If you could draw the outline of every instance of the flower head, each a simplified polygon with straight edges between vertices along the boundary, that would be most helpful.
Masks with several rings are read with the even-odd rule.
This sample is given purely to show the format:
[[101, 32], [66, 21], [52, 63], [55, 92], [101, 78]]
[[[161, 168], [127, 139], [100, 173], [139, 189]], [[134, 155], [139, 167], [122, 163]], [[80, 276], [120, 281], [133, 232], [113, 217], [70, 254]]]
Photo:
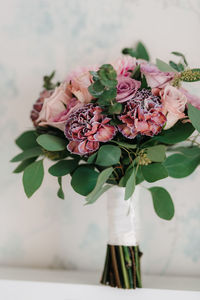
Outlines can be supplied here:
[[178, 120], [185, 117], [184, 113], [187, 100], [186, 96], [178, 89], [172, 86], [168, 85], [164, 88], [164, 90], [160, 92], [161, 96], [162, 106], [162, 112], [166, 115], [167, 119], [166, 125], [164, 129], [168, 129], [172, 127]]
[[102, 114], [102, 108], [94, 104], [88, 104], [83, 107], [75, 111], [70, 115], [65, 127], [65, 136], [69, 139], [68, 150], [75, 154], [83, 155], [91, 153], [95, 151], [99, 148], [99, 142], [106, 142], [112, 139], [116, 132], [116, 128], [108, 123], [111, 119]]
[[166, 121], [166, 117], [162, 112], [162, 107], [161, 102], [159, 97], [152, 94], [150, 90], [144, 89], [136, 93], [132, 100], [128, 101], [126, 104], [123, 112], [119, 118], [124, 124], [117, 125], [120, 131], [125, 137], [132, 139], [136, 137], [139, 134], [150, 136], [154, 136], [160, 132]]
[[36, 126], [38, 125], [38, 120], [37, 122], [39, 115], [39, 114], [42, 109], [45, 98], [49, 98], [53, 92], [54, 91], [47, 90], [43, 90], [40, 94], [39, 98], [38, 98], [33, 106], [33, 108], [32, 108], [30, 117], [35, 127]]
[[175, 73], [171, 72], [163, 72], [159, 70], [156, 66], [148, 63], [142, 63], [140, 66], [141, 73], [145, 75], [147, 82], [148, 86], [149, 86], [152, 88], [161, 88], [163, 87], [173, 79], [175, 75]]
[[121, 75], [117, 77], [118, 84], [117, 85], [117, 94], [116, 101], [122, 103], [127, 101], [133, 98], [137, 91], [140, 87], [141, 86], [141, 82], [133, 79], [127, 76], [126, 76]]
[[130, 76], [131, 73], [130, 72], [134, 70], [137, 64], [137, 62], [136, 58], [132, 58], [134, 57], [123, 55], [125, 56], [123, 56], [112, 63], [112, 67], [113, 66], [117, 73], [117, 75]]

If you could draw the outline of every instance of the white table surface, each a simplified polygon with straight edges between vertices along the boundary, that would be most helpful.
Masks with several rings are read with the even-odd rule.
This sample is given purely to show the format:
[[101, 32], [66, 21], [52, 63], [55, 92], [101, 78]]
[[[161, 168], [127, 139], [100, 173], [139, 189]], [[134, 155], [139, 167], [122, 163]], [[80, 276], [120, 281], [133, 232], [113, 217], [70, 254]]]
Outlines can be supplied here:
[[100, 272], [68, 271], [43, 270], [37, 269], [22, 269], [4, 268], [0, 267], [0, 300], [82, 300], [104, 300], [133, 299], [133, 295], [135, 300], [151, 299], [168, 300], [179, 299], [184, 300], [188, 299], [193, 300], [200, 300], [200, 278], [184, 277], [168, 277], [144, 275], [143, 278], [143, 289], [129, 290], [123, 290], [99, 285]]

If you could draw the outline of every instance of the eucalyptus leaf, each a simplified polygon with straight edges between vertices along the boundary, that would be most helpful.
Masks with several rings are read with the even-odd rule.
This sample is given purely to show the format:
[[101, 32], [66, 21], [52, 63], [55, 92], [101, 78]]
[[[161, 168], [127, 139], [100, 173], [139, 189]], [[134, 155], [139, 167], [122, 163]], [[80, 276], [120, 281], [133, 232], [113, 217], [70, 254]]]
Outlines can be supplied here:
[[67, 138], [66, 140], [56, 136], [48, 134], [41, 134], [37, 139], [37, 143], [45, 149], [45, 150], [50, 151], [61, 151], [66, 149], [67, 143]]
[[43, 153], [42, 149], [38, 146], [39, 147], [36, 147], [29, 149], [24, 150], [23, 152], [14, 157], [11, 161], [12, 162], [16, 162], [29, 159], [30, 158], [37, 157], [43, 154]]
[[66, 175], [74, 171], [76, 168], [78, 164], [78, 161], [76, 160], [72, 160], [72, 159], [70, 160], [61, 160], [57, 162], [57, 163], [50, 167], [48, 171], [51, 175], [59, 177]]
[[147, 156], [151, 161], [156, 162], [163, 162], [165, 160], [166, 156], [165, 151], [166, 153], [166, 147], [163, 145], [155, 145], [157, 146], [150, 147], [146, 149], [146, 152]]
[[188, 64], [185, 57], [182, 53], [175, 51], [171, 52], [171, 53], [182, 58], [186, 66], [188, 66]]
[[[104, 186], [97, 190], [97, 191], [93, 197], [87, 198], [86, 199], [87, 203], [86, 201], [86, 204], [91, 204], [95, 202], [102, 194], [112, 187], [111, 185], [106, 185]], [[90, 200], [87, 200], [88, 199]]]
[[106, 90], [101, 94], [98, 100], [98, 104], [101, 105], [110, 105], [111, 101], [116, 98], [117, 94], [117, 92], [116, 88], [111, 88], [113, 89]]
[[19, 173], [23, 171], [24, 171], [25, 168], [32, 163], [38, 158], [36, 157], [32, 157], [34, 158], [30, 158], [22, 161], [18, 166], [13, 172], [14, 173]]
[[157, 215], [161, 218], [166, 220], [170, 220], [173, 218], [174, 214], [174, 205], [171, 197], [167, 190], [161, 187], [151, 187], [153, 188], [149, 188], [149, 190], [151, 193], [153, 201], [154, 208]]
[[159, 163], [152, 163], [148, 165], [145, 165], [141, 166], [142, 173], [144, 178], [147, 182], [154, 182], [165, 178], [168, 177], [168, 173], [167, 170], [163, 164]]
[[36, 131], [32, 131], [34, 130], [30, 131], [27, 131], [21, 134], [15, 141], [15, 142], [19, 148], [23, 149], [21, 150], [26, 150], [30, 148], [33, 148], [39, 145], [37, 144], [36, 140], [37, 136]]
[[71, 185], [76, 192], [84, 196], [86, 196], [95, 188], [97, 181], [97, 180], [99, 173], [94, 170], [90, 167], [86, 165], [81, 165], [83, 166], [79, 166], [74, 172], [72, 176], [71, 183]]
[[159, 59], [156, 59], [156, 64], [159, 70], [163, 72], [176, 72], [176, 70], [169, 65], [163, 61]]
[[97, 156], [97, 152], [93, 153], [93, 154], [89, 156], [87, 162], [90, 164], [95, 163], [96, 158]]
[[182, 154], [174, 154], [166, 158], [164, 165], [166, 168], [170, 177], [177, 178], [183, 178], [191, 174], [196, 168], [199, 165], [200, 161], [200, 156], [195, 156], [194, 158], [188, 157]]
[[116, 103], [118, 102], [115, 103], [109, 107], [108, 113], [109, 112], [111, 114], [120, 114], [122, 111], [123, 107], [121, 103]]
[[149, 55], [144, 45], [142, 44], [144, 43], [138, 42], [137, 46], [136, 47], [137, 58], [139, 59], [143, 59], [147, 61], [149, 61]]
[[44, 177], [44, 175], [43, 160], [39, 160], [39, 161], [34, 162], [27, 167], [24, 171], [23, 176], [23, 182], [24, 190], [28, 198], [30, 198], [41, 185]]
[[135, 169], [133, 168], [130, 176], [126, 184], [125, 191], [125, 198], [123, 199], [127, 200], [130, 199], [135, 189]]
[[58, 177], [58, 181], [59, 187], [57, 194], [57, 195], [60, 199], [64, 200], [65, 197], [64, 194], [62, 186], [62, 177]]
[[198, 130], [199, 133], [200, 131], [200, 110], [190, 104], [188, 104], [188, 115], [191, 121], [193, 126]]
[[137, 147], [137, 145], [135, 144], [131, 144], [124, 142], [117, 141], [113, 140], [110, 141], [122, 147], [129, 149], [136, 149]]
[[122, 51], [123, 54], [125, 55], [129, 55], [133, 57], [137, 57], [137, 53], [136, 50], [135, 50], [132, 48], [124, 48]]
[[96, 162], [97, 165], [104, 166], [109, 166], [114, 165], [118, 163], [119, 163], [120, 158], [121, 154], [121, 151], [119, 147], [118, 146], [110, 145], [102, 145], [98, 151]]

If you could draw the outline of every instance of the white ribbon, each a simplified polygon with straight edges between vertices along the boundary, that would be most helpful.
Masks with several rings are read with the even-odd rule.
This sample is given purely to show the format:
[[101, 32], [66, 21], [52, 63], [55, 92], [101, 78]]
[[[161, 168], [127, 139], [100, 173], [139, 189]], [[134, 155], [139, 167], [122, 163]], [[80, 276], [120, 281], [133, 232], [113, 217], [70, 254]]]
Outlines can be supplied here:
[[136, 186], [133, 196], [128, 200], [124, 200], [125, 188], [120, 187], [114, 186], [107, 191], [107, 199], [108, 221], [108, 243], [111, 245], [115, 245], [134, 246], [138, 245], [137, 230], [138, 222], [137, 222], [135, 210], [139, 196], [140, 187]]

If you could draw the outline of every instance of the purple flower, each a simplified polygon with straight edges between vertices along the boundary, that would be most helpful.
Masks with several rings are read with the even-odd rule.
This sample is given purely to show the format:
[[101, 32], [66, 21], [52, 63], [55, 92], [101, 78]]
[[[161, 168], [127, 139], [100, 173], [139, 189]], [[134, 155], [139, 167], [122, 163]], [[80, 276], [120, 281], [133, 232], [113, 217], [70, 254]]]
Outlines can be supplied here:
[[116, 101], [120, 103], [126, 102], [127, 101], [133, 98], [137, 91], [140, 87], [141, 86], [141, 82], [133, 79], [128, 76], [124, 76], [122, 75], [117, 77], [118, 82], [117, 87], [117, 94]]
[[88, 104], [83, 107], [70, 114], [67, 122], [65, 128], [65, 132], [64, 130], [65, 135], [70, 141], [67, 148], [71, 152], [75, 154], [83, 155], [91, 153], [95, 151], [99, 148], [99, 142], [106, 142], [112, 139], [115, 134], [117, 130], [116, 127], [108, 124], [111, 119], [106, 116], [102, 114], [102, 108], [94, 104]]

